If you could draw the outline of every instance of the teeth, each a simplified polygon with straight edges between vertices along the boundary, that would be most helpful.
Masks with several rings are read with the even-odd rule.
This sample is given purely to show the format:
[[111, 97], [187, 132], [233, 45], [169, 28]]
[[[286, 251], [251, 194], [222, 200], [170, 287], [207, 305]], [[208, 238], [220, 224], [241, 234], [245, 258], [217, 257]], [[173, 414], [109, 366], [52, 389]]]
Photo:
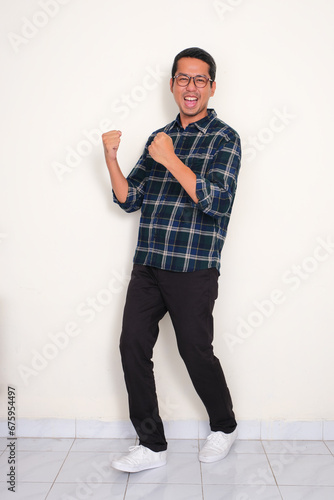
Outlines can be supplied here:
[[198, 100], [196, 99], [198, 98], [191, 97], [186, 97], [185, 100], [192, 101]]

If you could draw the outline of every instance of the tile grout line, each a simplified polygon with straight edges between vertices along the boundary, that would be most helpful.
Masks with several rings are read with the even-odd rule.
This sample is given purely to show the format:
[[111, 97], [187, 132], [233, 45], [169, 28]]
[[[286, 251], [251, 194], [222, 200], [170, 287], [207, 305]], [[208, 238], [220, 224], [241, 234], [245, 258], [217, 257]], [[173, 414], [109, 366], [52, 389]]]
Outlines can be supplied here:
[[[130, 473], [127, 473], [128, 475], [125, 487], [124, 493], [123, 500], [126, 500], [126, 496], [128, 491], [128, 487], [130, 479]], [[139, 444], [139, 439], [137, 435], [135, 438], [134, 446], [136, 446], [138, 442]]]
[[[202, 466], [201, 462], [199, 462], [200, 468], [201, 487], [202, 495], [202, 499], [205, 500], [204, 493], [203, 475]], [[197, 430], [197, 440], [196, 438], [197, 444], [197, 455], [199, 455], [200, 449], [200, 425], [198, 421]]]
[[263, 443], [263, 441], [261, 438], [261, 444], [264, 450], [265, 455], [269, 466], [273, 476], [278, 492], [282, 500], [283, 500], [283, 497], [279, 486], [277, 481], [276, 476], [270, 462], [266, 449]]
[[[205, 500], [204, 493], [203, 473], [202, 468], [202, 464], [199, 460], [200, 469], [201, 487], [202, 495], [202, 499]], [[200, 449], [200, 440], [198, 435], [197, 444], [197, 456], [198, 456]]]
[[124, 493], [123, 500], [126, 500], [126, 497], [128, 489], [129, 481], [130, 477], [130, 473], [128, 473], [128, 476], [127, 481], [125, 487]]
[[323, 440], [323, 442], [326, 447], [329, 451], [332, 456], [334, 456], [334, 454], [327, 444], [325, 440]]
[[73, 438], [73, 441], [62, 463], [55, 477], [45, 498], [45, 500], [47, 500], [47, 499], [49, 495], [52, 491], [52, 487], [53, 488], [60, 473], [64, 465], [66, 460], [68, 457], [75, 442], [76, 438]]
[[[272, 441], [270, 440], [261, 440], [256, 439], [254, 440], [244, 440], [247, 441], [257, 441], [261, 443], [262, 454], [266, 456], [267, 462], [269, 465], [269, 469], [272, 473], [274, 479], [278, 494], [280, 499], [284, 499], [284, 492], [281, 491], [280, 487], [281, 485], [283, 489], [285, 486], [294, 487], [303, 486], [303, 483], [287, 484], [278, 485], [278, 478], [276, 478], [277, 470], [275, 464], [277, 464], [276, 460], [279, 458], [280, 452], [278, 451], [271, 453], [269, 446], [268, 451], [264, 445], [264, 441]], [[45, 494], [45, 499], [50, 498], [50, 493], [54, 492], [55, 485], [60, 473], [65, 466], [66, 461], [70, 454], [77, 453], [73, 449], [77, 440], [76, 438], [71, 438], [72, 443], [68, 443], [69, 447], [67, 451], [63, 450], [65, 454], [63, 461], [59, 465], [58, 470], [54, 479], [49, 482], [49, 486]], [[287, 453], [288, 457], [307, 456], [331, 456], [334, 460], [334, 449], [332, 452], [325, 440], [308, 440], [311, 441], [317, 441], [323, 443], [328, 453], [315, 453], [316, 449], [313, 449], [313, 452], [306, 449], [306, 453]], [[130, 485], [130, 478], [131, 474], [128, 474], [127, 480], [123, 484], [125, 488], [118, 498], [125, 500], [131, 496], [131, 487], [129, 490], [128, 486]], [[204, 479], [202, 467], [200, 462], [201, 490], [201, 498], [205, 500], [204, 484], [203, 479]], [[56, 453], [60, 450], [54, 449], [50, 451], [46, 450], [31, 450], [23, 450], [23, 452], [30, 452], [28, 453], [39, 452]], [[196, 439], [192, 439], [196, 447], [197, 444], [197, 451], [200, 447], [200, 438]], [[195, 447], [193, 446], [190, 451], [183, 452], [195, 455]], [[237, 454], [244, 455], [250, 455], [253, 454], [246, 451], [242, 451]], [[182, 454], [179, 444], [177, 450], [172, 453], [174, 454]], [[168, 481], [164, 483], [160, 482], [156, 484], [160, 486], [164, 484], [170, 484]], [[274, 484], [267, 483], [266, 486], [270, 489]], [[323, 484], [318, 486], [325, 487], [331, 487], [331, 485], [327, 485]], [[292, 442], [294, 440], [271, 440], [274, 441], [288, 441]], [[280, 462], [285, 466], [286, 462], [283, 460]], [[34, 481], [33, 483], [37, 484], [41, 481]], [[0, 452], [0, 456], [6, 451], [5, 449], [3, 452]], [[249, 483], [245, 483], [245, 486], [250, 486]], [[184, 483], [171, 483], [174, 484], [186, 484]], [[91, 438], [85, 438], [88, 442]], [[326, 441], [330, 443], [331, 439]], [[183, 438], [179, 438], [180, 442]], [[271, 465], [270, 459], [273, 461]], [[280, 471], [280, 467], [278, 467], [278, 471]], [[74, 481], [69, 481], [67, 482], [71, 483]], [[303, 440], [296, 440], [299, 441], [305, 441]], [[52, 438], [56, 440], [58, 438]], [[244, 449], [248, 451], [248, 448]], [[100, 450], [96, 450], [97, 453]], [[257, 450], [256, 453], [260, 453]], [[274, 471], [274, 470], [276, 470], [276, 475]], [[194, 484], [193, 482], [188, 484]], [[43, 439], [41, 437], [41, 442]], [[106, 453], [108, 451], [103, 451]], [[199, 494], [199, 487], [198, 492]]]

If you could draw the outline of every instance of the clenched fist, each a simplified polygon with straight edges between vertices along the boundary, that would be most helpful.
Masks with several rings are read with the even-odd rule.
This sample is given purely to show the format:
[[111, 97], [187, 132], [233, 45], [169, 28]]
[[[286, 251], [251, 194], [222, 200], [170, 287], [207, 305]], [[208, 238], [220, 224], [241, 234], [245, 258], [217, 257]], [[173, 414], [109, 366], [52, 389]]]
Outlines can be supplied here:
[[120, 140], [122, 133], [122, 132], [117, 130], [113, 130], [106, 133], [102, 134], [102, 138], [104, 149], [105, 156], [107, 164], [108, 166], [108, 162], [112, 162], [116, 160], [117, 158], [117, 152], [120, 144]]
[[171, 137], [163, 132], [159, 132], [155, 137], [148, 148], [149, 153], [153, 159], [157, 162], [163, 164], [167, 169], [169, 164], [175, 157], [174, 146]]

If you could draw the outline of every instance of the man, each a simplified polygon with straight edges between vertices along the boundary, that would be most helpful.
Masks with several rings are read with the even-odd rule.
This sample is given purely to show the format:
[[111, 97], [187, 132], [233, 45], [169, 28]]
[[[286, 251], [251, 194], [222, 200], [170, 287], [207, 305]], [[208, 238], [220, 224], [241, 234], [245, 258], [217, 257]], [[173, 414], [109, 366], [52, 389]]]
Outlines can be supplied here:
[[216, 88], [215, 76], [216, 66], [212, 57], [202, 49], [190, 48], [179, 53], [174, 60], [170, 88], [179, 110], [176, 120], [151, 135], [140, 159], [128, 177], [124, 178], [117, 161], [117, 151], [120, 143], [121, 131], [111, 131], [102, 135], [106, 161], [111, 179], [115, 202], [127, 212], [142, 211], [133, 268], [124, 311], [120, 348], [125, 379], [129, 400], [130, 417], [139, 437], [139, 445], [131, 448], [129, 454], [113, 461], [111, 466], [122, 471], [135, 472], [165, 465], [167, 444], [158, 408], [152, 362], [153, 348], [157, 339], [160, 319], [168, 312], [172, 321], [180, 354], [184, 361], [195, 389], [205, 406], [209, 416], [211, 432], [199, 455], [201, 462], [214, 462], [226, 456], [236, 437], [237, 433], [231, 398], [220, 363], [213, 353], [213, 323], [212, 312], [217, 295], [221, 253], [234, 199], [241, 156], [240, 139], [235, 131], [216, 117], [215, 111], [208, 108], [209, 99], [214, 95]]

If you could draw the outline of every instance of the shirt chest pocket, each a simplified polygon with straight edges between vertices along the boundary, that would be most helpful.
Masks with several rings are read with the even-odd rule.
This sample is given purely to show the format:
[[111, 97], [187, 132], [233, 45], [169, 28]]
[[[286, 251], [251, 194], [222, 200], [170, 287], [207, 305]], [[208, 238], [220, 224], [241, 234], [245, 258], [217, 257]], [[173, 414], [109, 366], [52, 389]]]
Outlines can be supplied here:
[[180, 223], [183, 225], [189, 225], [192, 221], [194, 217], [194, 211], [195, 209], [191, 207], [183, 207], [183, 208], [180, 214]]
[[185, 162], [186, 165], [197, 175], [199, 175], [204, 176], [206, 171], [208, 170], [208, 166], [210, 162], [210, 158], [206, 156], [201, 157], [199, 156], [189, 156]]
[[175, 206], [164, 204], [159, 206], [159, 208], [156, 212], [155, 220], [160, 223], [164, 225], [169, 225], [172, 229], [176, 230], [190, 227], [195, 216], [194, 212], [196, 209], [189, 206], [189, 207], [182, 205], [178, 206], [174, 205]]

